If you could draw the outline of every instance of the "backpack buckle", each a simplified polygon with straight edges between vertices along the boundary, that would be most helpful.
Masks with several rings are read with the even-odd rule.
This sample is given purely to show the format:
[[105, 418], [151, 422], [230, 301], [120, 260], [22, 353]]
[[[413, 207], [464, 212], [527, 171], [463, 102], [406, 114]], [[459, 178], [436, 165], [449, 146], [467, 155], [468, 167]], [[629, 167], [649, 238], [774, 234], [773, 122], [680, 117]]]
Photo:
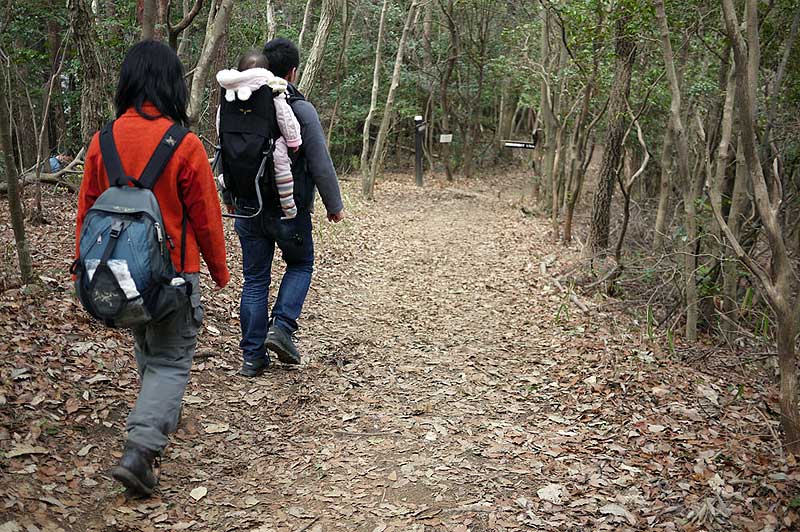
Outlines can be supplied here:
[[110, 236], [113, 240], [119, 238], [124, 227], [123, 222], [118, 220], [113, 223], [110, 232]]

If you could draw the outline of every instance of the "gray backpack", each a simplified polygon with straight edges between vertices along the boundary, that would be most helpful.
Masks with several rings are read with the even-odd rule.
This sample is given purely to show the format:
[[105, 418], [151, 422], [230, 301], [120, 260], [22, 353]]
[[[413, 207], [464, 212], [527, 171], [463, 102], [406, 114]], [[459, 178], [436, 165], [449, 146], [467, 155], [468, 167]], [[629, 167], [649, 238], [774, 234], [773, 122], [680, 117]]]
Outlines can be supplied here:
[[[79, 255], [73, 265], [72, 271], [76, 276], [76, 290], [83, 307], [94, 317], [111, 327], [136, 327], [164, 319], [186, 302], [192, 285], [177, 275], [170, 257], [171, 241], [165, 232], [161, 210], [152, 190], [175, 150], [189, 131], [175, 123], [164, 135], [141, 175], [138, 179], [128, 176], [123, 169], [113, 137], [113, 122], [105, 126], [100, 135], [100, 147], [110, 186], [98, 198], [86, 214], [79, 238]], [[181, 271], [184, 263], [185, 248], [183, 244], [181, 251]], [[186, 215], [184, 209], [183, 222], [183, 240], [186, 232]]]

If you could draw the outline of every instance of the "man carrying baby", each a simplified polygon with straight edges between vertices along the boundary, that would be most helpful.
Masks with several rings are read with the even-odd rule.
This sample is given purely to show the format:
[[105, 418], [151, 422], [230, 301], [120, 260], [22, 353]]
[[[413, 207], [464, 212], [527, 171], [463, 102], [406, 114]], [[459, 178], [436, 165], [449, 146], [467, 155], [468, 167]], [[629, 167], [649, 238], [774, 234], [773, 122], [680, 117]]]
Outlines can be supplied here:
[[[269, 72], [286, 82], [285, 97], [300, 127], [301, 144], [292, 156], [291, 169], [293, 190], [291, 194], [296, 210], [295, 215], [286, 201], [280, 208], [266, 208], [255, 218], [237, 218], [235, 227], [242, 249], [244, 282], [240, 307], [242, 339], [240, 343], [244, 360], [240, 374], [247, 377], [255, 377], [263, 373], [271, 363], [269, 351], [275, 352], [282, 363], [300, 364], [301, 358], [292, 338], [311, 283], [314, 258], [311, 215], [313, 211], [314, 189], [318, 190], [330, 222], [338, 223], [345, 217], [337, 176], [327, 149], [325, 137], [316, 109], [295, 88], [299, 58], [298, 48], [290, 40], [279, 38], [266, 43], [263, 52]], [[276, 245], [281, 250], [286, 269], [270, 314], [268, 300], [272, 261]], [[238, 202], [226, 205], [229, 212], [247, 211], [248, 206]], [[284, 138], [290, 150], [295, 141]], [[276, 177], [281, 170], [276, 159]], [[285, 186], [280, 195], [283, 200], [287, 191]]]

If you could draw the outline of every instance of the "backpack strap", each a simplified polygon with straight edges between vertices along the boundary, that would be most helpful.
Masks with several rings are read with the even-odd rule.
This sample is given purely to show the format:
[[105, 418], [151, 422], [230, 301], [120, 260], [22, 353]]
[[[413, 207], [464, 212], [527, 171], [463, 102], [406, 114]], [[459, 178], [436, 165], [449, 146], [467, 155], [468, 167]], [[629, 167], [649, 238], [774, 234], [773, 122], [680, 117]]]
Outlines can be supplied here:
[[101, 131], [99, 140], [102, 158], [108, 177], [110, 186], [122, 186], [127, 184], [131, 179], [125, 172], [121, 162], [117, 148], [113, 138], [113, 128], [114, 120], [105, 125]]
[[175, 151], [187, 134], [189, 130], [175, 123], [166, 131], [148, 162], [139, 179], [128, 176], [123, 167], [113, 136], [113, 121], [105, 126], [100, 134], [100, 147], [103, 160], [109, 180], [110, 186], [124, 186], [131, 183], [138, 187], [152, 189]]
[[189, 129], [174, 123], [165, 133], [155, 150], [138, 180], [138, 186], [149, 189], [153, 188], [172, 156], [174, 152], [188, 133]]

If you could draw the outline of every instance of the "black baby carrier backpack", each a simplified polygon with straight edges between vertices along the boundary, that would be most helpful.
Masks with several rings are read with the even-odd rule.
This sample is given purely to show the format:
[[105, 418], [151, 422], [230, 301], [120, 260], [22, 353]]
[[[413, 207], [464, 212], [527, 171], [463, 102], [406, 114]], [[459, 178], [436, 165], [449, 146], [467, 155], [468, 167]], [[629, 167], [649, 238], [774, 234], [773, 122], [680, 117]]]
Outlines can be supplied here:
[[240, 100], [237, 96], [232, 102], [226, 101], [222, 90], [219, 121], [219, 144], [215, 163], [220, 163], [225, 189], [236, 199], [257, 200], [259, 205], [258, 211], [245, 215], [233, 215], [233, 217], [252, 217], [257, 215], [264, 209], [277, 209], [280, 205], [274, 177], [273, 151], [275, 141], [280, 137], [271, 88], [265, 85], [254, 91], [247, 100]]
[[[156, 197], [152, 190], [174, 152], [189, 131], [177, 124], [170, 127], [162, 138], [141, 175], [137, 178], [130, 177], [124, 170], [113, 137], [112, 122], [100, 132], [100, 146], [104, 165], [109, 179], [109, 188], [100, 195], [85, 216], [79, 239], [79, 255], [72, 267], [72, 272], [76, 277], [76, 292], [84, 308], [94, 317], [109, 326], [131, 328], [162, 320], [180, 307], [191, 290], [191, 285], [177, 275], [170, 256], [169, 239], [165, 232], [162, 214]], [[184, 237], [185, 241], [186, 216], [184, 211]], [[183, 260], [185, 247], [182, 243], [181, 255]]]

